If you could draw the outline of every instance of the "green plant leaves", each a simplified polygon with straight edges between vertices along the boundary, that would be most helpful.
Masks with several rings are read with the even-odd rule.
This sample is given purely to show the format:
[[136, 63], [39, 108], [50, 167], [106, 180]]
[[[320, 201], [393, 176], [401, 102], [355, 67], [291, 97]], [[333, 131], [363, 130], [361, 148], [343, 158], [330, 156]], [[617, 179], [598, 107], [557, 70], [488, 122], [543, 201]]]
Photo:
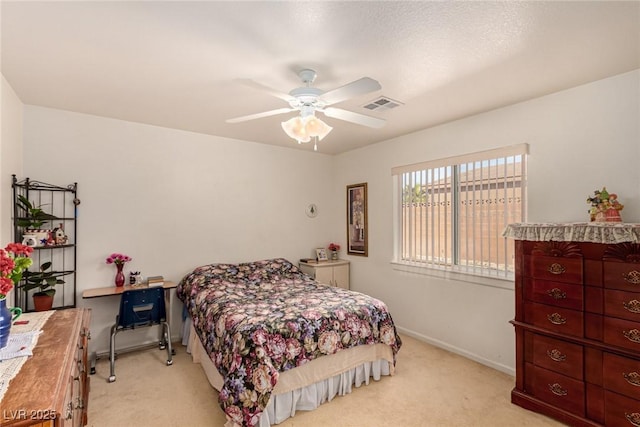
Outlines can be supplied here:
[[44, 211], [41, 206], [35, 207], [32, 202], [22, 195], [18, 195], [17, 206], [25, 212], [26, 218], [21, 218], [16, 221], [17, 225], [21, 227], [37, 229], [41, 227], [46, 221], [57, 220], [57, 217]]
[[51, 262], [46, 262], [40, 265], [40, 272], [35, 272], [25, 271], [24, 274], [25, 281], [19, 287], [28, 291], [38, 288], [40, 292], [46, 292], [51, 294], [55, 293], [55, 289], [52, 288], [58, 284], [63, 284], [66, 282], [60, 278], [71, 273], [69, 272], [46, 271], [51, 268], [52, 264]]

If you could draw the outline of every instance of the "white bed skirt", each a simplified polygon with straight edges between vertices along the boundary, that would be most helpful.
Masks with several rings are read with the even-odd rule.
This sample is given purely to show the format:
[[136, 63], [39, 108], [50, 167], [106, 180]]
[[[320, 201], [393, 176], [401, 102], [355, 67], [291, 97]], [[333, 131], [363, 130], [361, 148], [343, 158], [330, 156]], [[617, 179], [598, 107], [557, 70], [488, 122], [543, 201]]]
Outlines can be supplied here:
[[[257, 426], [262, 427], [269, 427], [294, 416], [297, 410], [313, 410], [322, 404], [331, 400], [337, 395], [350, 394], [353, 386], [357, 387], [369, 383], [369, 379], [379, 380], [383, 375], [394, 375], [393, 355], [390, 347], [382, 344], [375, 344], [343, 350], [333, 355], [316, 359], [300, 367], [281, 373], [277, 384]], [[200, 363], [210, 383], [216, 390], [220, 390], [223, 384], [222, 378], [207, 354], [191, 325], [187, 336], [182, 343], [187, 345], [187, 351], [191, 353], [194, 363]], [[229, 419], [224, 427], [240, 427]], [[190, 318], [185, 323], [190, 323]]]

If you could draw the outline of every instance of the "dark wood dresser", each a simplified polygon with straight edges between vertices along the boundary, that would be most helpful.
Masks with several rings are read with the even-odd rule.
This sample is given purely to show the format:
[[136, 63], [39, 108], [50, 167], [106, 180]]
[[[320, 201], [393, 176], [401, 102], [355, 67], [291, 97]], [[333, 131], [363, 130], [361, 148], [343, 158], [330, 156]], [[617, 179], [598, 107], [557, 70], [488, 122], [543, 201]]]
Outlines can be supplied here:
[[45, 324], [31, 357], [26, 361], [17, 375], [11, 381], [6, 393], [0, 403], [2, 414], [0, 418], [0, 426], [79, 427], [87, 424], [87, 407], [89, 387], [89, 379], [87, 375], [87, 352], [89, 335], [90, 309], [66, 309], [53, 312]]
[[516, 332], [516, 385], [512, 392], [512, 403], [549, 416], [573, 426], [640, 426], [640, 243], [640, 224], [513, 224], [508, 227], [504, 234], [515, 239], [515, 318], [512, 322]]

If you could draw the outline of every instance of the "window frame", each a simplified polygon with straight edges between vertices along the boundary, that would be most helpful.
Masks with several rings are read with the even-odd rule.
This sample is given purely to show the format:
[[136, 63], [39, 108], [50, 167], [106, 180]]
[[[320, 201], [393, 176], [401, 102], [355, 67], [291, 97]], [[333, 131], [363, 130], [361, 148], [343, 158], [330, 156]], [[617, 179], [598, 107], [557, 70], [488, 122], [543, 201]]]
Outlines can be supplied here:
[[[460, 224], [459, 217], [461, 209], [459, 202], [461, 198], [458, 171], [460, 165], [506, 158], [516, 156], [522, 156], [520, 184], [520, 211], [521, 218], [517, 222], [526, 222], [527, 202], [527, 165], [529, 150], [528, 144], [524, 143], [515, 145], [429, 161], [400, 166], [392, 168], [393, 188], [394, 223], [393, 240], [393, 258], [391, 262], [394, 269], [411, 273], [424, 274], [449, 279], [468, 281], [494, 286], [505, 287], [505, 284], [496, 284], [496, 280], [513, 283], [514, 271], [509, 271], [506, 265], [504, 270], [488, 268], [478, 268], [460, 264], [459, 252], [466, 243], [468, 249], [469, 240], [460, 241]], [[452, 244], [451, 255], [451, 265], [438, 265], [432, 262], [425, 262], [402, 259], [403, 243], [403, 174], [432, 169], [441, 167], [449, 167], [457, 173], [452, 173], [451, 182], [452, 191], [451, 210], [452, 228], [450, 235]], [[515, 169], [512, 176], [517, 176]], [[432, 241], [427, 239], [428, 244]]]

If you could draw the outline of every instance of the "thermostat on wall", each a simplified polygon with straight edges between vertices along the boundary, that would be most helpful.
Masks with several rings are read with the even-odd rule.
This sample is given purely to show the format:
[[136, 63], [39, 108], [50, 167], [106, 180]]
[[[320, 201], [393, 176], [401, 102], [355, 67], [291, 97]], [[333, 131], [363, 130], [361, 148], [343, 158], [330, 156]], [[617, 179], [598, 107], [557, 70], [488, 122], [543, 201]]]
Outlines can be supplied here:
[[313, 204], [309, 204], [306, 209], [306, 215], [311, 218], [312, 218], [316, 217], [318, 213], [318, 209], [316, 205], [312, 203]]

